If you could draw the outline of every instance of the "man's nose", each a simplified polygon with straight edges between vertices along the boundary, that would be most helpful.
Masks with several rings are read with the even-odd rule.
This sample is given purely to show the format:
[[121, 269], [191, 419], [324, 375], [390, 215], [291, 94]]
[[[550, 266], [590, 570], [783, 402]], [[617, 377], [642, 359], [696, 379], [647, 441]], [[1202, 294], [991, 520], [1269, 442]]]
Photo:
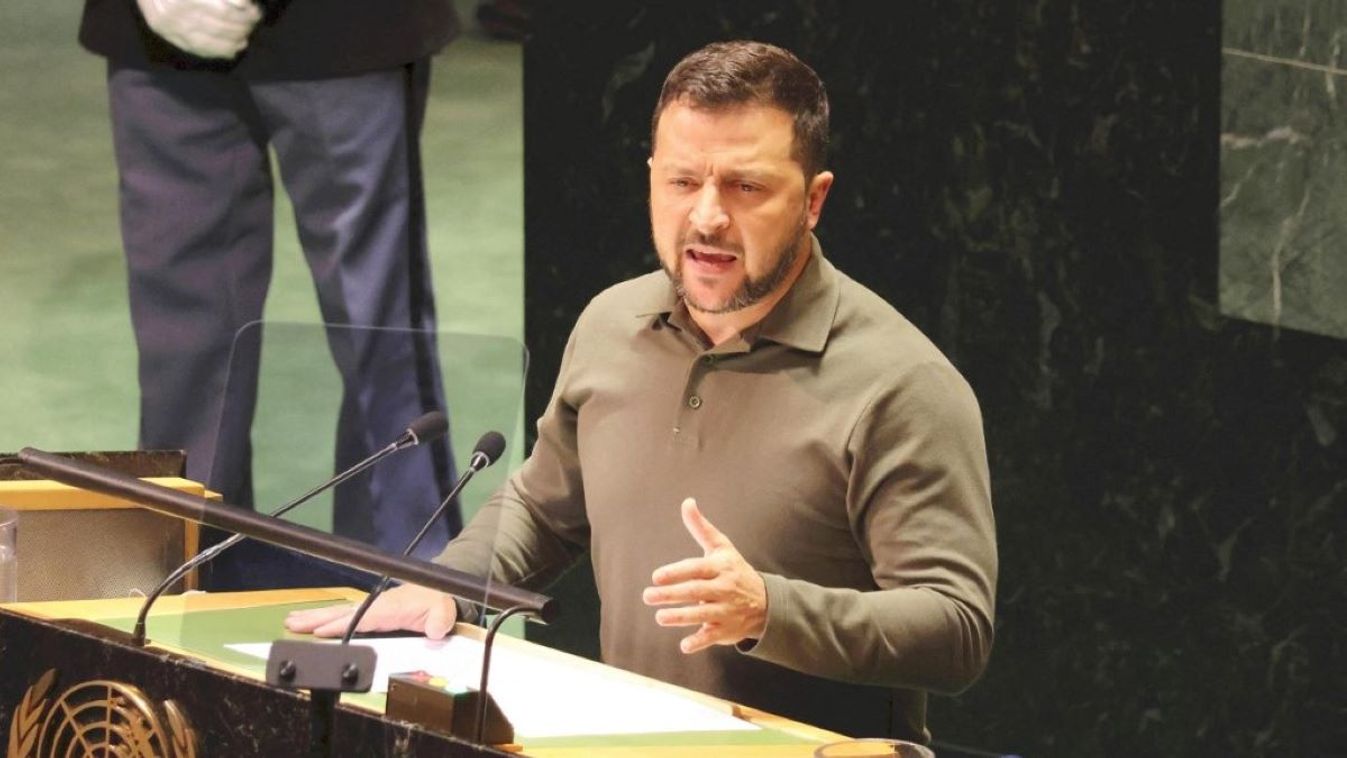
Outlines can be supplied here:
[[700, 233], [709, 235], [717, 233], [725, 229], [729, 224], [729, 218], [721, 203], [719, 188], [714, 182], [708, 182], [703, 185], [698, 194], [690, 214], [690, 221], [693, 228]]

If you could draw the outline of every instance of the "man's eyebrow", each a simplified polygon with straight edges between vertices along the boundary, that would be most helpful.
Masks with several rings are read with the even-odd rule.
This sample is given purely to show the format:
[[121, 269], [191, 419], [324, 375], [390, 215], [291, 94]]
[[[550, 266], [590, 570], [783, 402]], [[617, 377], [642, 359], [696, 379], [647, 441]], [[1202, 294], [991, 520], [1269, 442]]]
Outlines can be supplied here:
[[[751, 164], [743, 166], [729, 166], [717, 172], [722, 179], [736, 180], [767, 181], [780, 178], [787, 173], [774, 167], [755, 164]], [[676, 174], [690, 174], [699, 176], [705, 171], [705, 167], [694, 162], [676, 159], [654, 160], [653, 166], [660, 171]]]
[[785, 173], [776, 169], [767, 167], [748, 166], [741, 168], [731, 168], [722, 173], [727, 178], [753, 180], [769, 180], [781, 177]]

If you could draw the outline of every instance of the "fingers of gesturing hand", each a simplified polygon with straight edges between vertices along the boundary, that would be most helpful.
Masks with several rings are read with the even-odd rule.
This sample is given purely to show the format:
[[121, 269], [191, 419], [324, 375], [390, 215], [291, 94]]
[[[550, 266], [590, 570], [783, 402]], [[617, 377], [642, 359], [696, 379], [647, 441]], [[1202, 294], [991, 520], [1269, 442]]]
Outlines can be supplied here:
[[681, 647], [686, 652], [694, 652], [712, 644], [734, 644], [746, 638], [760, 636], [766, 621], [765, 601], [757, 601], [750, 592], [734, 591], [705, 591], [705, 586], [715, 582], [695, 582], [668, 588], [648, 588], [644, 594], [647, 605], [664, 605], [673, 606], [658, 609], [655, 614], [656, 623], [664, 627], [701, 626], [695, 634], [683, 640]]
[[703, 603], [703, 604], [660, 609], [655, 613], [656, 621], [659, 625], [669, 627], [698, 625], [711, 623], [719, 625], [733, 622], [739, 614], [741, 609], [719, 603]]
[[657, 586], [667, 586], [697, 580], [713, 580], [725, 572], [728, 567], [726, 560], [713, 560], [703, 557], [685, 559], [659, 567], [652, 574], [652, 582]]
[[675, 606], [658, 609], [655, 615], [656, 624], [667, 627], [698, 626], [697, 630], [679, 643], [684, 653], [693, 653], [715, 644], [734, 644], [746, 638], [760, 636], [766, 624], [766, 589], [762, 578], [734, 547], [733, 543], [704, 516], [693, 499], [689, 498], [682, 502], [681, 511], [684, 526], [703, 551], [703, 556], [684, 559], [661, 566], [652, 573], [652, 585], [643, 591], [643, 601], [650, 606]]
[[643, 601], [648, 605], [663, 605], [699, 603], [722, 599], [726, 594], [721, 584], [714, 577], [709, 580], [693, 580], [683, 581], [672, 584], [659, 583], [655, 586], [647, 587], [643, 592]]
[[738, 643], [744, 636], [733, 634], [720, 625], [708, 623], [702, 625], [692, 634], [681, 639], [679, 645], [681, 651], [685, 654], [692, 654], [708, 648], [714, 645], [732, 645]]

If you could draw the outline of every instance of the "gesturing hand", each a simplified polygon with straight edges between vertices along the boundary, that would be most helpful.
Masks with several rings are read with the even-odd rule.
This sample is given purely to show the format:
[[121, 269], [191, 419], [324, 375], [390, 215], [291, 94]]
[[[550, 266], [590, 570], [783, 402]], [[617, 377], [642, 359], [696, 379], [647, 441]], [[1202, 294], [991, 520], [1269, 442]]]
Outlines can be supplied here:
[[662, 626], [699, 626], [697, 631], [681, 640], [680, 649], [688, 655], [716, 644], [731, 645], [748, 638], [760, 638], [766, 624], [767, 598], [764, 580], [736, 550], [731, 541], [703, 516], [693, 498], [686, 498], [680, 507], [684, 526], [703, 550], [703, 557], [685, 559], [659, 567], [652, 575], [653, 586], [644, 589], [643, 600], [648, 605], [678, 605], [656, 611], [656, 622]]

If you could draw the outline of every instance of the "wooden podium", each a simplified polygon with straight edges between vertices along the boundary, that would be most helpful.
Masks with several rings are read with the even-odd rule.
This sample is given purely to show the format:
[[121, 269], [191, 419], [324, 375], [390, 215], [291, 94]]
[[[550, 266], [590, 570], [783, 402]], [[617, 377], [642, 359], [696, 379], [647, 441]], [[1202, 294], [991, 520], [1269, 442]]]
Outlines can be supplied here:
[[[305, 694], [272, 687], [263, 680], [264, 661], [250, 659], [223, 646], [222, 640], [288, 638], [279, 621], [295, 605], [352, 601], [362, 596], [355, 590], [311, 589], [161, 597], [150, 618], [150, 644], [143, 648], [132, 645], [127, 634], [139, 604], [135, 598], [21, 603], [0, 606], [0, 725], [10, 758], [47, 757], [53, 741], [77, 730], [81, 717], [140, 735], [141, 756], [300, 756], [309, 752], [309, 702]], [[607, 677], [626, 686], [655, 688], [723, 711], [763, 728], [748, 732], [594, 735], [554, 739], [518, 735], [514, 746], [481, 746], [383, 716], [382, 696], [346, 695], [336, 711], [334, 744], [340, 756], [506, 756], [522, 754], [539, 758], [634, 755], [646, 756], [807, 757], [821, 744], [842, 738], [838, 735], [502, 635], [496, 648], [515, 648], [590, 676]], [[481, 628], [460, 624], [455, 634], [480, 637]]]

